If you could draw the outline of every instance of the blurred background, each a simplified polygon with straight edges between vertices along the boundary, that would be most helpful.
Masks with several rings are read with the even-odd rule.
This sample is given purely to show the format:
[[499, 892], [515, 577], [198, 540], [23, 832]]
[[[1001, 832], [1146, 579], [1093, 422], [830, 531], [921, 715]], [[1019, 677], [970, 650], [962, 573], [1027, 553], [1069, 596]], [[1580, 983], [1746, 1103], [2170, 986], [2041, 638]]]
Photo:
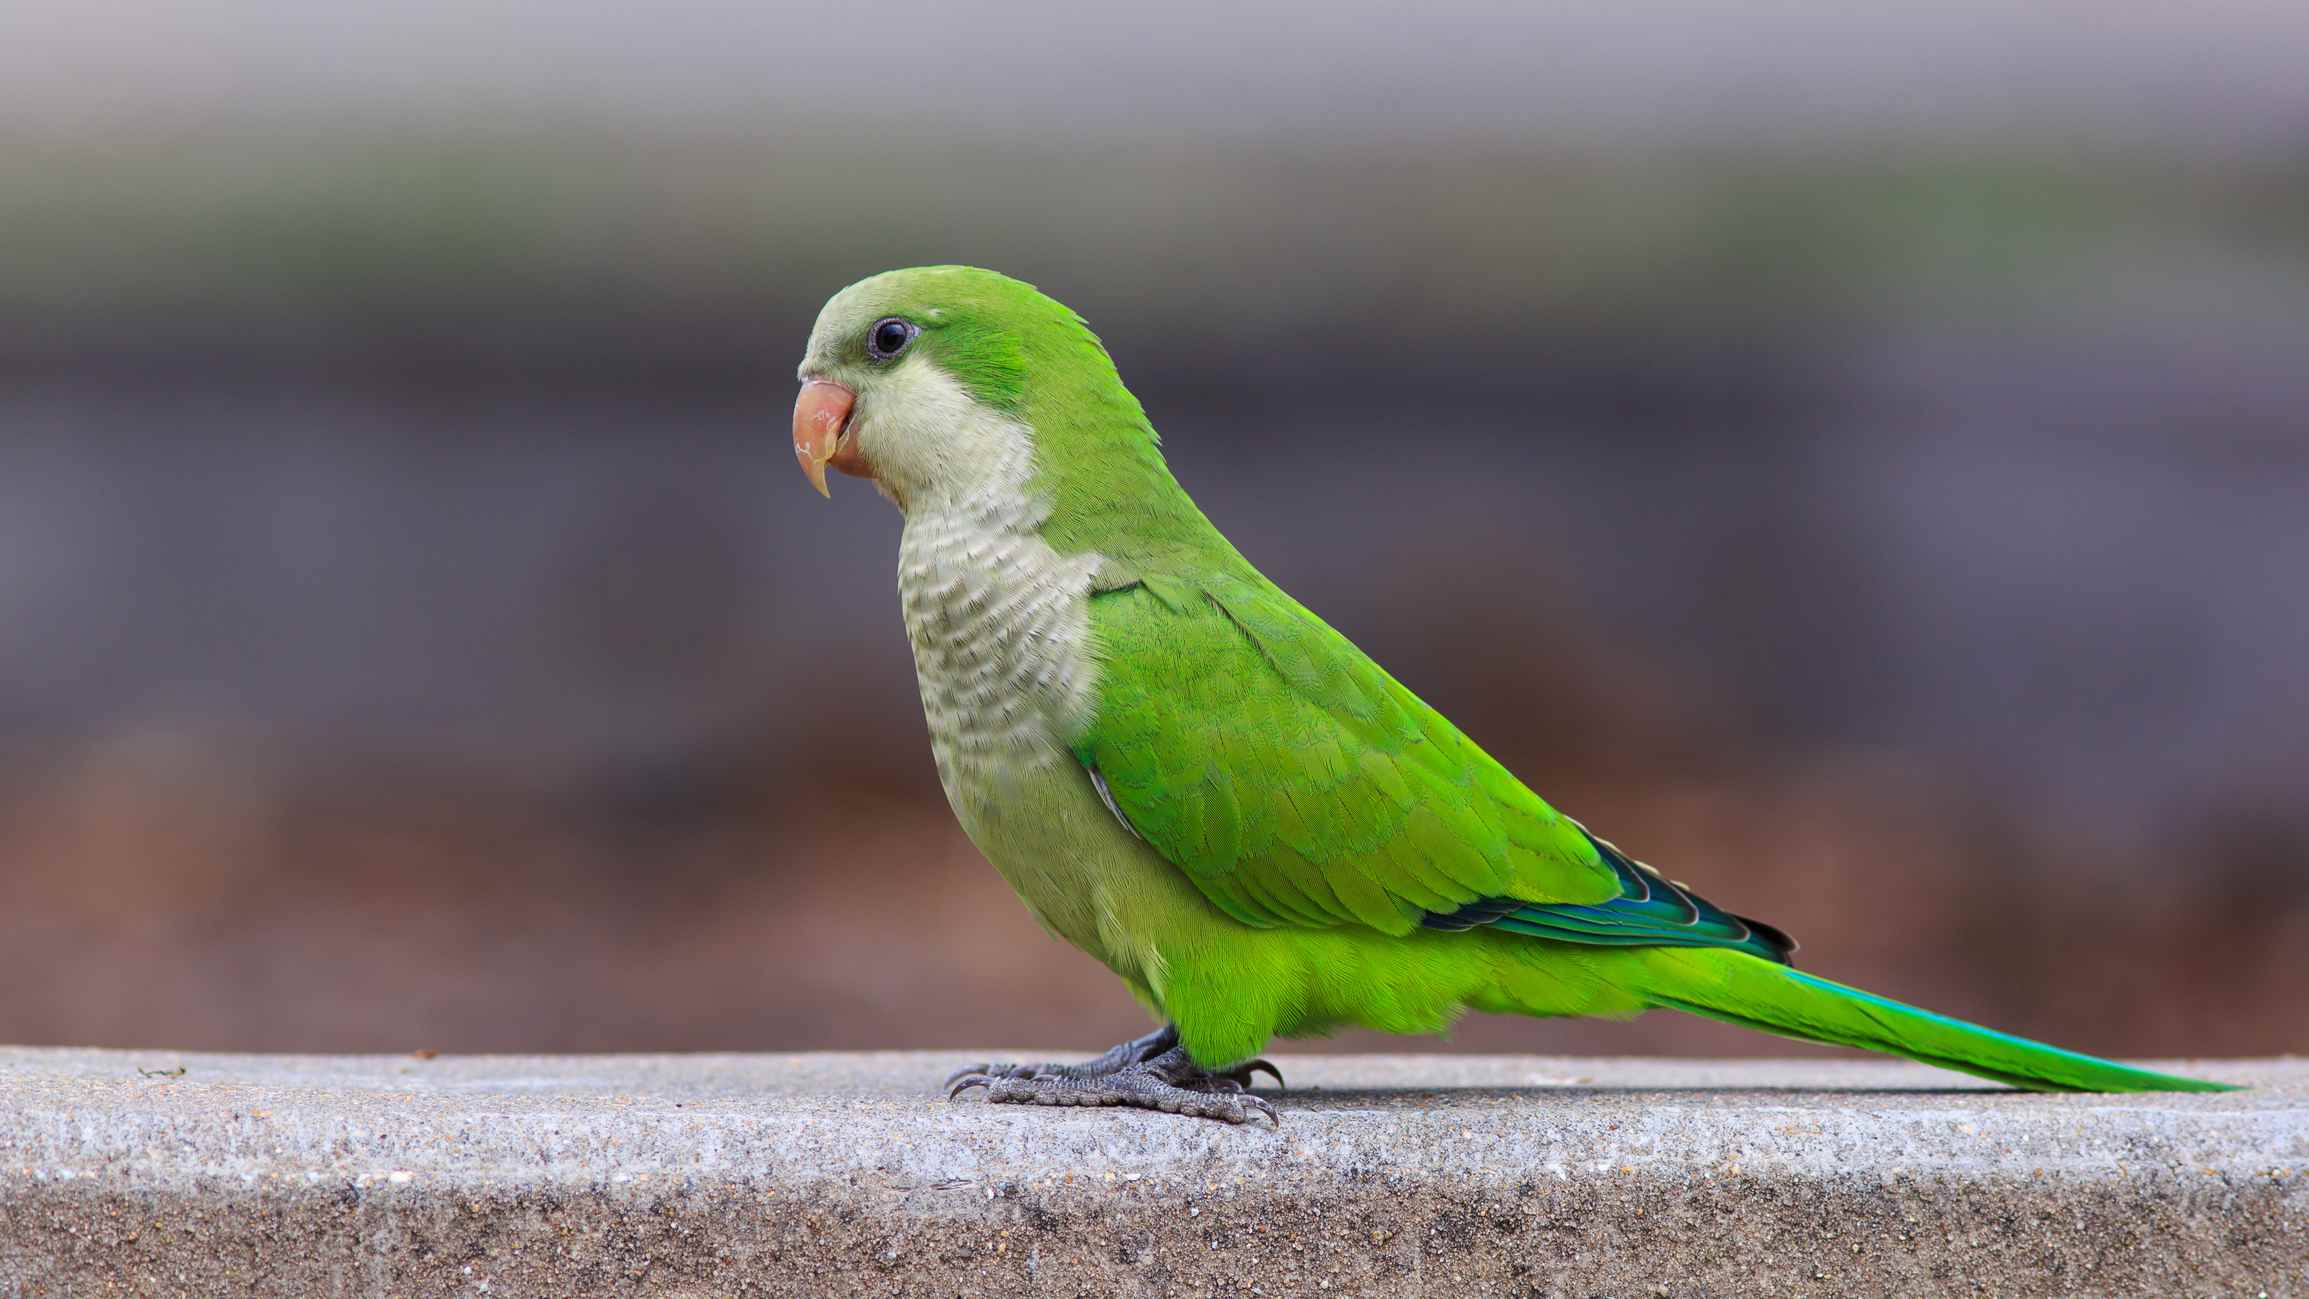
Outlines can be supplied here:
[[[771, 1049], [1023, 1042], [1094, 1050], [1144, 1027], [1118, 982], [1035, 926], [953, 825], [933, 775], [893, 588], [898, 516], [856, 481], [812, 497], [786, 448], [794, 364], [819, 303], [842, 284], [893, 265], [968, 260], [1029, 278], [1089, 316], [1164, 433], [1176, 472], [1245, 551], [1568, 811], [1718, 900], [1799, 935], [1809, 968], [2004, 1027], [2116, 1054], [2276, 1053], [2309, 1044], [2309, 78], [2309, 11], [2287, 0], [2171, 8], [1930, 0], [1620, 6], [1191, 4], [1128, 13], [1050, 4], [408, 3], [17, 1], [0, 18], [0, 1041], [297, 1050]], [[1631, 1025], [1470, 1021], [1457, 1044], [1504, 1050], [1751, 1053], [1803, 1048], [1658, 1014]]]

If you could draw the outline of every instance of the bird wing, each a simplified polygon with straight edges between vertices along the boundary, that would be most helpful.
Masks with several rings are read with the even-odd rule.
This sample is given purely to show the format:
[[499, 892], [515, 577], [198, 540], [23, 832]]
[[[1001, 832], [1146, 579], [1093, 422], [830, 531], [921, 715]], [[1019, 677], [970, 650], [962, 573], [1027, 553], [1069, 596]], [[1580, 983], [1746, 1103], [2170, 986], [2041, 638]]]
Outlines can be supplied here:
[[1363, 925], [1391, 934], [1493, 923], [1500, 903], [1598, 905], [1624, 896], [1626, 880], [1594, 841], [1318, 617], [1263, 579], [1229, 575], [1191, 580], [1144, 576], [1092, 599], [1092, 622], [1101, 660], [1099, 708], [1073, 749], [1115, 814], [1230, 916], [1254, 927]]

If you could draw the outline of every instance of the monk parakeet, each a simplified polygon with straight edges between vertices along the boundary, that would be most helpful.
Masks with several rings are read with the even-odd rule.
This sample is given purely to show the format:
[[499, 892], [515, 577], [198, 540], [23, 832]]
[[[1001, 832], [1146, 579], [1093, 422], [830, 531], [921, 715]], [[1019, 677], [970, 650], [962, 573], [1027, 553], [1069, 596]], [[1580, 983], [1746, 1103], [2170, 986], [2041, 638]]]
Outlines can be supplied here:
[[1083, 1064], [978, 1064], [949, 1079], [949, 1095], [983, 1086], [990, 1102], [1135, 1106], [1238, 1122], [1275, 1110], [1246, 1087], [1269, 1040], [1359, 1025], [1396, 1033], [1438, 1033], [1464, 1011], [1621, 1018], [1664, 1007], [1806, 1040], [1869, 1048], [2027, 1088], [2086, 1091], [2215, 1090], [2221, 1085], [2146, 1071], [1981, 1028], [1795, 970], [1780, 930], [1723, 910], [1567, 818], [1241, 555], [1172, 477], [1147, 416], [1082, 318], [1027, 284], [981, 269], [951, 266], [898, 270], [853, 284], [826, 303], [808, 340], [792, 427], [799, 464], [821, 493], [827, 468], [866, 477], [904, 513], [898, 585], [938, 774], [959, 823], [1045, 928], [1109, 967], [1166, 1026]]

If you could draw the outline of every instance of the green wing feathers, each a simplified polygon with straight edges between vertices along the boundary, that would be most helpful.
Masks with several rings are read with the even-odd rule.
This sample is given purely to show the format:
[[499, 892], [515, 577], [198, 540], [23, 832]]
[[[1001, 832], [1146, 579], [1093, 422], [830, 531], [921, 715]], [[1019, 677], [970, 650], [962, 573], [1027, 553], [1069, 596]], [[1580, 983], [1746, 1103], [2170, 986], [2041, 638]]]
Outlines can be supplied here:
[[1259, 927], [1358, 924], [1390, 934], [1410, 934], [1425, 917], [1501, 896], [1535, 902], [1600, 903], [1620, 894], [1620, 881], [1582, 832], [1316, 616], [1261, 579], [1223, 577], [1185, 585], [1152, 577], [1093, 599], [1092, 618], [1103, 660], [1099, 712], [1075, 753], [1098, 778], [1118, 814], [1230, 917]]
[[1140, 573], [1092, 599], [1092, 622], [1102, 660], [1099, 710], [1074, 750], [1114, 813], [1231, 918], [1256, 928], [1362, 926], [1399, 939], [1420, 931], [1492, 930], [1530, 944], [1512, 961], [1537, 981], [1509, 977], [1468, 1004], [1537, 1014], [1604, 1013], [1599, 1007], [1675, 1009], [1799, 1039], [1878, 1050], [2025, 1088], [2082, 1091], [2226, 1090], [2224, 1085], [2146, 1071], [1978, 1027], [1797, 971], [1785, 964], [1793, 943], [1772, 927], [1722, 911], [1563, 817], [1331, 628], [1254, 573], [1227, 570], [1192, 582]]

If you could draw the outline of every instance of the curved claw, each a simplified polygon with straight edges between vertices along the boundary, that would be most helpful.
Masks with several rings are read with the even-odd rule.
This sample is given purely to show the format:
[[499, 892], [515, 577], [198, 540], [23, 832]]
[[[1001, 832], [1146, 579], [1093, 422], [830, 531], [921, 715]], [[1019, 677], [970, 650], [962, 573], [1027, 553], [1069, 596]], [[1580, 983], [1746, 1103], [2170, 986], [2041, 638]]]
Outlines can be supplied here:
[[1287, 1088], [1287, 1084], [1279, 1070], [1273, 1063], [1263, 1058], [1255, 1058], [1225, 1071], [1221, 1076], [1231, 1079], [1247, 1090], [1256, 1074], [1262, 1071], [1272, 1076], [1278, 1088]]
[[988, 1062], [963, 1067], [951, 1072], [940, 1086], [950, 1088], [962, 1079], [975, 1074], [982, 1075], [992, 1075], [1008, 1066]]
[[971, 1070], [965, 1070], [949, 1078], [947, 1086], [947, 1099], [951, 1101], [955, 1099], [963, 1092], [975, 1087], [985, 1087], [991, 1090], [996, 1079], [987, 1073]]
[[1239, 1098], [1238, 1102], [1247, 1110], [1263, 1114], [1277, 1131], [1280, 1127], [1280, 1116], [1274, 1106], [1263, 1098], [1251, 1093], [1245, 1092]]
[[990, 1079], [1021, 1079], [1037, 1077], [1047, 1072], [1058, 1072], [1062, 1067], [1054, 1065], [1022, 1064], [1003, 1062], [993, 1062], [964, 1067], [949, 1075], [944, 1085], [951, 1086], [966, 1076], [981, 1075]]

